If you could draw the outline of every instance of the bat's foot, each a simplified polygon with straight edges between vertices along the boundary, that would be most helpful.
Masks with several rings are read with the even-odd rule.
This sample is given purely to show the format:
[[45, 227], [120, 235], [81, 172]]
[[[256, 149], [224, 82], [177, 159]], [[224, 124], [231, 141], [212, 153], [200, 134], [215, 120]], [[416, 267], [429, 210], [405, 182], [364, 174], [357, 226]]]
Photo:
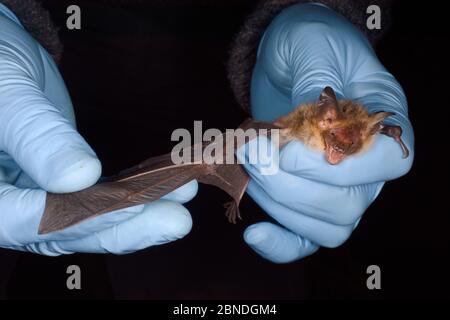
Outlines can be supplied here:
[[402, 128], [399, 126], [395, 126], [383, 125], [380, 130], [380, 133], [393, 138], [401, 147], [403, 154], [403, 158], [407, 158], [409, 155], [409, 150], [401, 138], [402, 132]]
[[241, 221], [242, 219], [239, 209], [239, 205], [233, 200], [224, 204], [224, 206], [226, 209], [226, 210], [225, 214], [228, 219], [230, 223], [236, 224], [237, 219], [238, 217]]

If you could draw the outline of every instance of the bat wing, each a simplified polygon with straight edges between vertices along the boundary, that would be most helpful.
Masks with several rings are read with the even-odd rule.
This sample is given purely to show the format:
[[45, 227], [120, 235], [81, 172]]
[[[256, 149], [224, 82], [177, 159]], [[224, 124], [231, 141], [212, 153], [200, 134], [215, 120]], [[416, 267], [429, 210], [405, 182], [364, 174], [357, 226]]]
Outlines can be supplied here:
[[63, 229], [90, 218], [112, 211], [156, 200], [203, 174], [205, 170], [203, 164], [168, 165], [166, 156], [148, 160], [116, 177], [111, 181], [100, 183], [78, 192], [62, 194], [47, 193], [45, 210], [39, 226], [38, 234], [43, 234]]
[[[39, 226], [38, 234], [43, 234], [63, 229], [90, 218], [112, 211], [157, 200], [192, 180], [196, 179], [200, 182], [216, 186], [228, 193], [234, 200], [228, 205], [227, 214], [230, 221], [235, 222], [236, 217], [240, 217], [238, 207], [249, 181], [249, 177], [234, 156], [234, 148], [232, 148], [234, 162], [229, 164], [225, 163], [197, 162], [191, 162], [175, 165], [172, 160], [172, 153], [148, 159], [143, 162], [97, 184], [81, 191], [63, 194], [47, 193], [45, 210]], [[255, 128], [273, 129], [279, 127], [266, 123], [249, 120], [240, 125], [242, 129]], [[224, 142], [230, 142], [224, 134], [225, 139], [203, 144], [202, 148], [214, 146], [220, 146]], [[224, 147], [222, 151], [227, 159], [226, 153], [228, 149]], [[196, 145], [182, 151], [191, 151]]]

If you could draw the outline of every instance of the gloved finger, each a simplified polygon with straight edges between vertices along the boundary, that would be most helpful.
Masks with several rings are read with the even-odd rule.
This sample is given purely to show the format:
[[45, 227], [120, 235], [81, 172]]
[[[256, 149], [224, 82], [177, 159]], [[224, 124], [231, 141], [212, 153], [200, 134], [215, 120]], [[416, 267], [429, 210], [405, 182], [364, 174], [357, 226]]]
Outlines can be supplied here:
[[7, 183], [1, 182], [0, 185], [0, 245], [4, 246], [7, 244], [13, 246], [20, 246], [27, 243], [37, 241], [37, 233], [39, 221], [44, 209], [46, 194], [44, 190], [38, 189], [19, 189]]
[[163, 244], [182, 238], [191, 230], [192, 224], [192, 220], [188, 210], [178, 203], [165, 200], [159, 200], [146, 205], [142, 213], [130, 219], [105, 230], [97, 232], [81, 239], [65, 241], [51, 241], [34, 244], [27, 247], [27, 249], [37, 253], [48, 255], [57, 254], [66, 254], [75, 252], [124, 254], [147, 248], [151, 246]]
[[164, 199], [177, 202], [182, 203], [182, 204], [190, 201], [197, 194], [198, 188], [198, 182], [195, 180], [193, 180], [163, 197], [162, 199]]
[[393, 139], [383, 135], [376, 135], [372, 145], [365, 151], [359, 154], [350, 156], [337, 165], [330, 165], [326, 161], [323, 153], [309, 148], [299, 141], [293, 140], [281, 149], [280, 156], [280, 168], [285, 171], [301, 177], [321, 182], [341, 186], [347, 186], [372, 183], [380, 181], [385, 181], [394, 179], [406, 173], [412, 164], [413, 155], [404, 160], [402, 157], [402, 152], [400, 146]]
[[[101, 164], [94, 152], [66, 118], [64, 118], [60, 111], [45, 98], [38, 88], [31, 88], [27, 86], [27, 93], [18, 101], [2, 101], [2, 118], [8, 122], [3, 124], [0, 133], [0, 149], [8, 153], [23, 170], [40, 186], [44, 189], [53, 192], [72, 192], [88, 187], [97, 181], [101, 173]], [[35, 92], [30, 94], [30, 90]]]
[[[137, 206], [129, 207], [104, 214], [85, 221], [69, 228], [56, 233], [56, 236], [60, 237], [62, 236], [66, 238], [78, 238], [84, 235], [93, 233], [102, 230], [107, 229], [115, 225], [131, 218], [139, 214], [142, 214], [145, 210], [145, 205], [139, 205]], [[184, 203], [190, 201], [195, 195], [198, 189], [198, 184], [196, 180], [193, 180], [170, 193], [161, 199], [163, 199], [180, 203]]]
[[253, 166], [258, 168], [259, 175], [268, 176], [276, 175], [279, 170], [279, 152], [278, 141], [273, 141], [265, 135], [261, 135], [251, 140], [236, 150], [236, 157], [239, 163], [245, 166], [245, 168]]
[[246, 192], [255, 200], [262, 209], [279, 223], [291, 231], [321, 246], [328, 247], [337, 247], [347, 240], [353, 230], [353, 224], [345, 225], [337, 225], [323, 221], [305, 214], [302, 212], [297, 212], [273, 200], [258, 184], [251, 180]]
[[280, 170], [274, 174], [265, 174], [266, 165], [261, 165], [259, 161], [255, 161], [252, 157], [258, 160], [264, 156], [255, 146], [270, 145], [266, 148], [274, 148], [273, 143], [265, 137], [260, 137], [249, 142], [247, 148], [242, 147], [238, 149], [236, 155], [238, 159], [244, 166], [247, 172], [251, 177], [253, 181], [257, 183], [273, 200], [294, 211], [301, 212], [314, 218], [334, 224], [343, 225], [348, 225], [353, 223], [359, 218], [381, 189], [382, 183], [380, 187], [369, 185], [361, 185], [349, 187], [339, 187], [322, 183], [296, 176]]
[[3, 151], [0, 151], [0, 167], [3, 172], [3, 174], [0, 180], [2, 182], [14, 185], [20, 188], [39, 188], [39, 186], [28, 176], [8, 154]]
[[286, 263], [301, 259], [314, 253], [319, 249], [319, 246], [307, 239], [281, 227], [268, 222], [261, 222], [250, 226], [245, 230], [244, 237], [245, 241], [253, 250], [266, 259], [276, 263]]
[[22, 188], [26, 188], [35, 189], [40, 188], [15, 162], [12, 158], [7, 155], [5, 157], [5, 152], [0, 152], [0, 170], [3, 172], [0, 176], [0, 181], [5, 183], [14, 185], [15, 187]]
[[[360, 217], [382, 189], [383, 183], [377, 183], [353, 186], [349, 187], [339, 187], [307, 179], [285, 172], [281, 169], [275, 174], [270, 175], [262, 174], [258, 164], [251, 164], [246, 161], [243, 165], [253, 181], [257, 183], [273, 200], [294, 211], [302, 212], [314, 218], [338, 225], [347, 225], [352, 224]], [[238, 158], [242, 158], [242, 154], [237, 154]]]

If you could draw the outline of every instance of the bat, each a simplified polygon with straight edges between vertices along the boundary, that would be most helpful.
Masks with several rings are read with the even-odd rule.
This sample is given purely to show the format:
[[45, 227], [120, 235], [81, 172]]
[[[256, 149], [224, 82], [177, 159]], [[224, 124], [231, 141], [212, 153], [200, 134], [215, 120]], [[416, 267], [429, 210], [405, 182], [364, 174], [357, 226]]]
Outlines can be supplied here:
[[280, 128], [280, 146], [294, 139], [298, 139], [313, 149], [322, 150], [328, 163], [332, 165], [338, 164], [348, 156], [356, 154], [368, 149], [373, 141], [374, 135], [378, 133], [394, 138], [399, 144], [402, 150], [404, 159], [409, 156], [409, 150], [401, 139], [402, 131], [401, 126], [391, 126], [383, 124], [383, 120], [395, 113], [383, 111], [369, 114], [366, 108], [362, 105], [350, 100], [337, 100], [335, 93], [331, 87], [325, 87], [316, 103], [300, 105], [287, 115], [275, 120], [274, 124]]
[[[235, 158], [234, 151], [247, 141], [254, 138], [265, 129], [268, 134], [275, 129], [279, 130], [280, 147], [295, 139], [299, 140], [309, 147], [323, 152], [326, 160], [331, 165], [337, 165], [347, 157], [364, 151], [369, 148], [375, 134], [379, 133], [391, 137], [398, 142], [402, 150], [404, 159], [409, 156], [409, 150], [401, 139], [402, 127], [383, 124], [384, 119], [394, 114], [390, 112], [378, 112], [370, 115], [364, 106], [350, 100], [337, 100], [332, 87], [325, 87], [317, 102], [300, 105], [287, 115], [279, 118], [272, 123], [264, 122], [248, 119], [239, 127], [243, 130], [255, 129], [254, 134], [248, 136], [246, 140], [236, 141], [236, 137], [230, 137], [223, 134], [221, 140], [201, 144], [201, 149], [223, 143], [221, 150], [226, 158], [232, 151], [235, 160], [232, 164], [226, 163], [213, 163], [204, 158], [200, 161], [190, 161], [180, 164], [174, 164], [170, 154], [151, 158], [114, 176], [81, 191], [63, 194], [47, 193], [44, 213], [40, 223], [38, 233], [44, 234], [61, 230], [91, 218], [116, 210], [157, 200], [194, 179], [201, 183], [213, 185], [227, 192], [233, 200], [225, 204], [228, 220], [234, 224], [240, 218], [239, 205], [249, 181], [249, 176]], [[230, 142], [234, 142], [234, 148], [230, 150], [223, 146]], [[182, 152], [189, 152], [200, 145], [194, 145]]]

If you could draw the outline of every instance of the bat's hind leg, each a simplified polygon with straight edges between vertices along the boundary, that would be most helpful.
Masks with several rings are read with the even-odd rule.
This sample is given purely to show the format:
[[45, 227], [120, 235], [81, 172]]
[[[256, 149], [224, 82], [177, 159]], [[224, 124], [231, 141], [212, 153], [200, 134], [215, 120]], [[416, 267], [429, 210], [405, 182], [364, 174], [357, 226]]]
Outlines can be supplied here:
[[380, 133], [393, 138], [394, 140], [398, 142], [402, 149], [403, 154], [403, 158], [407, 158], [409, 155], [409, 151], [405, 144], [404, 143], [401, 138], [402, 132], [402, 128], [399, 126], [382, 125], [381, 129], [379, 131]]
[[232, 200], [224, 204], [224, 206], [226, 209], [226, 210], [225, 214], [228, 219], [230, 223], [236, 224], [237, 219], [238, 217], [241, 221], [242, 220], [239, 209], [239, 204], [235, 202], [237, 201]]

